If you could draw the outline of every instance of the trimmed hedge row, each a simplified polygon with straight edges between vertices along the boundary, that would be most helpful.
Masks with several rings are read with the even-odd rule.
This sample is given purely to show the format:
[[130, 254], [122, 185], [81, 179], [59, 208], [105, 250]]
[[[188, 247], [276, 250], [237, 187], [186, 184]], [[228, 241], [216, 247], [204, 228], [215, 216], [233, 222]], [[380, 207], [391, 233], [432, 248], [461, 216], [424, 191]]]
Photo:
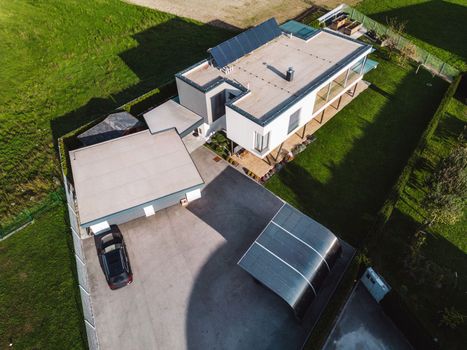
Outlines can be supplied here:
[[445, 113], [449, 103], [455, 94], [461, 79], [461, 75], [459, 75], [451, 84], [447, 90], [441, 102], [428, 125], [421, 137], [414, 151], [408, 160], [398, 179], [392, 188], [384, 204], [377, 214], [377, 217], [374, 229], [375, 232], [380, 233], [383, 229], [391, 216], [395, 206], [401, 195], [407, 183], [415, 165], [438, 126], [440, 120]]
[[[175, 80], [172, 80], [156, 88], [121, 106], [110, 112], [111, 113], [124, 110], [141, 120], [141, 115], [149, 109], [158, 105], [175, 95], [177, 90]], [[65, 176], [71, 178], [69, 171], [70, 167], [68, 155], [69, 151], [80, 147], [80, 143], [76, 136], [94, 126], [104, 120], [108, 114], [106, 114], [66, 134], [58, 139], [58, 144], [61, 168]]]

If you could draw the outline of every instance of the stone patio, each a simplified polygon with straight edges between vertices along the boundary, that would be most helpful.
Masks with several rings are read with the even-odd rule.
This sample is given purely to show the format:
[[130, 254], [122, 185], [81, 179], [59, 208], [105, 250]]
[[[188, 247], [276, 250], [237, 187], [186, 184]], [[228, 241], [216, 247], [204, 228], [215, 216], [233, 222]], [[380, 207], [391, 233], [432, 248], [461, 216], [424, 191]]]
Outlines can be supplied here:
[[325, 108], [323, 112], [319, 112], [315, 117], [303, 127], [299, 129], [294, 133], [280, 146], [275, 149], [264, 159], [260, 159], [251, 153], [244, 151], [242, 155], [232, 155], [231, 159], [238, 163], [237, 167], [247, 173], [252, 172], [256, 177], [261, 178], [265, 176], [270, 170], [274, 168], [275, 164], [280, 163], [294, 147], [300, 144], [306, 139], [307, 135], [312, 135], [362, 92], [368, 88], [369, 83], [365, 81], [360, 81], [357, 86], [353, 96], [348, 93], [343, 93], [340, 103], [337, 97], [329, 106]]

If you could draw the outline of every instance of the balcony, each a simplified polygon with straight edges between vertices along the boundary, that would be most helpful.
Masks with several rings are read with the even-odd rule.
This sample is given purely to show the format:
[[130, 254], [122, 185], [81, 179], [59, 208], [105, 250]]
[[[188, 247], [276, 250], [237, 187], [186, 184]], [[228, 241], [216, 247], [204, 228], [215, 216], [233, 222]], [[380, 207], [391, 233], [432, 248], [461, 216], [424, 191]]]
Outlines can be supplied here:
[[[251, 172], [256, 179], [261, 179], [275, 167], [275, 164], [281, 162], [293, 148], [302, 143], [305, 139], [307, 135], [312, 135], [338, 113], [343, 108], [353, 100], [354, 98], [368, 87], [367, 82], [361, 82], [357, 84], [353, 97], [348, 94], [343, 94], [340, 104], [334, 102], [326, 108], [318, 115], [297, 131], [293, 133], [285, 140], [281, 146], [273, 149], [265, 159], [261, 159], [252, 153], [245, 150], [239, 154], [232, 155], [230, 158], [237, 164], [236, 168], [247, 173]], [[359, 77], [357, 76], [354, 81]]]

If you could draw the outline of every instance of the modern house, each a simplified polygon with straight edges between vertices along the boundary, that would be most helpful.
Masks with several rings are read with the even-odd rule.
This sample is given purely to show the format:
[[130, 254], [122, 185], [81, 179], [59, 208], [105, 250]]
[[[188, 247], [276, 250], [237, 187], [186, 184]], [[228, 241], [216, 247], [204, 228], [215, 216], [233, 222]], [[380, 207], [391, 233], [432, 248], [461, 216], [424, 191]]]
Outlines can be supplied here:
[[311, 120], [320, 116], [332, 104], [339, 103], [343, 95], [347, 93], [351, 95], [367, 71], [375, 67], [376, 63], [366, 58], [373, 51], [371, 46], [329, 30], [318, 30], [305, 26], [299, 30], [288, 30], [287, 26], [279, 27], [273, 18], [255, 27], [250, 29], [209, 50], [210, 57], [177, 74], [176, 80], [180, 104], [203, 118], [199, 131], [206, 139], [219, 130], [224, 130], [227, 136], [234, 144], [263, 159], [282, 144], [292, 134], [304, 126]]

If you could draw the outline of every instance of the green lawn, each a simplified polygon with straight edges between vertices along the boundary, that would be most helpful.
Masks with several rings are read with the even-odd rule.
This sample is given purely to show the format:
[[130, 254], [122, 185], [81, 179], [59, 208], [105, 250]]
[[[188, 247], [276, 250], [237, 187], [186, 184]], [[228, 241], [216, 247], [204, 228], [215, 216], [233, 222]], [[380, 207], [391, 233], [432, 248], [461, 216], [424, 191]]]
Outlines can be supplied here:
[[395, 181], [437, 106], [446, 88], [447, 84], [422, 70], [416, 75], [412, 69], [402, 68], [395, 64], [387, 61], [379, 54], [374, 57], [380, 64], [377, 69], [369, 73], [365, 78], [373, 83], [373, 87], [366, 90], [316, 133], [317, 140], [313, 143], [291, 163], [269, 181], [266, 186], [283, 198], [318, 220], [352, 244], [360, 246], [365, 237], [371, 219], [381, 206], [389, 190]]
[[207, 56], [205, 50], [233, 34], [229, 32], [186, 19], [181, 19], [169, 14], [130, 5], [118, 0], [19, 1], [21, 0], [0, 1], [0, 79], [2, 83], [0, 91], [0, 224], [25, 208], [31, 206], [59, 185], [59, 169], [54, 144], [58, 137], [103, 113], [130, 100], [172, 78], [174, 73]]
[[8, 339], [12, 338], [14, 345], [13, 349], [85, 349], [86, 336], [81, 311], [81, 302], [76, 280], [74, 276], [75, 263], [74, 258], [70, 251], [72, 244], [68, 226], [65, 220], [66, 212], [64, 206], [60, 206], [53, 209], [27, 228], [0, 243], [0, 349], [8, 349]]
[[420, 208], [420, 204], [426, 193], [427, 189], [424, 184], [441, 157], [446, 156], [455, 143], [456, 138], [462, 131], [467, 122], [467, 107], [457, 100], [452, 100], [433, 137], [417, 163], [389, 221], [374, 255], [375, 263], [385, 270], [385, 276], [403, 296], [425, 326], [439, 339], [445, 349], [461, 349], [467, 342], [467, 334], [460, 329], [453, 331], [439, 325], [441, 311], [446, 307], [453, 307], [463, 314], [467, 316], [467, 305], [465, 294], [467, 287], [467, 241], [464, 230], [467, 226], [467, 217], [454, 225], [436, 225], [428, 230], [427, 242], [422, 249], [422, 255], [427, 259], [421, 270], [427, 271], [426, 275], [418, 273], [418, 278], [413, 278], [403, 263], [409, 249], [408, 245], [417, 229], [423, 222], [425, 218], [423, 209]]
[[434, 0], [364, 0], [355, 8], [383, 24], [387, 24], [387, 19], [396, 17], [399, 21], [407, 21], [406, 32], [409, 38], [419, 46], [441, 59], [463, 71], [467, 70], [467, 46], [465, 43], [467, 35], [467, 27], [465, 24], [467, 16], [467, 2], [464, 0], [452, 0], [446, 1]]

